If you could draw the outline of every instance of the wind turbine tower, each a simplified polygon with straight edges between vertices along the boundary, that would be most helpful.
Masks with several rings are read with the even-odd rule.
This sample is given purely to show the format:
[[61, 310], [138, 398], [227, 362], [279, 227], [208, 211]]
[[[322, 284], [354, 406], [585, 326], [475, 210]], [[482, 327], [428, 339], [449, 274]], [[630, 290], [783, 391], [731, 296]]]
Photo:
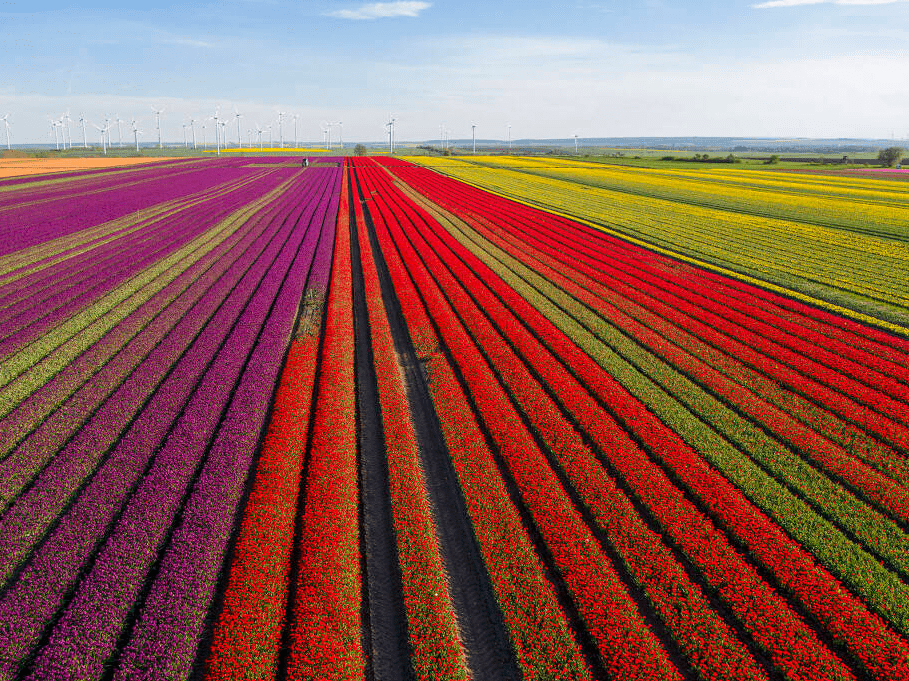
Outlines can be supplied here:
[[511, 124], [507, 124], [507, 146], [508, 152], [510, 155], [511, 151]]
[[476, 139], [475, 134], [476, 124], [471, 124], [472, 130], [473, 153], [474, 155], [476, 152]]
[[296, 114], [292, 114], [294, 125], [294, 148], [298, 148], [297, 121], [300, 115]]
[[118, 128], [118, 147], [122, 149], [122, 124], [123, 120], [117, 114], [116, 121]]
[[283, 138], [283, 118], [286, 114], [280, 111], [278, 113], [278, 122], [279, 132], [280, 148], [283, 148], [284, 141]]
[[158, 149], [162, 148], [161, 132], [160, 123], [160, 116], [163, 110], [152, 109], [155, 115], [156, 119], [156, 125], [158, 140]]
[[10, 140], [10, 125], [9, 120], [10, 113], [6, 113], [0, 120], [4, 122], [6, 130], [7, 146], [7, 150], [11, 149]]
[[240, 119], [242, 115], [235, 107], [235, 116], [237, 125], [238, 139], [238, 148], [242, 148], [241, 128], [240, 123]]
[[139, 152], [139, 145], [138, 136], [140, 132], [138, 129], [136, 120], [132, 120], [132, 127], [134, 135], [135, 145], [136, 151]]
[[394, 127], [396, 119], [392, 116], [386, 126], [389, 128], [389, 152], [392, 156], [394, 153]]
[[79, 120], [82, 126], [83, 134], [83, 148], [87, 148], [86, 122], [84, 114], [80, 114]]
[[197, 148], [196, 145], [195, 128], [194, 127], [195, 119], [191, 118], [190, 120], [190, 124], [192, 135], [192, 139], [193, 147], [194, 151]]
[[577, 156], [579, 154], [578, 149], [578, 135], [576, 134], [574, 135], [575, 143], [575, 152]]

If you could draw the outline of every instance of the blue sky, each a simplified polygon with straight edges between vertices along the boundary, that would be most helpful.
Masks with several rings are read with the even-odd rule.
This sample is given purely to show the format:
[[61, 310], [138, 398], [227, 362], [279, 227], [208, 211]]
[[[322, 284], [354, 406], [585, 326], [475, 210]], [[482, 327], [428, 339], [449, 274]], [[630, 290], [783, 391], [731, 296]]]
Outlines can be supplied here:
[[[137, 120], [146, 141], [154, 136], [152, 107], [163, 108], [162, 126], [166, 140], [182, 140], [183, 125], [215, 113], [242, 112], [241, 132], [270, 124], [277, 138], [277, 111], [297, 114], [299, 139], [321, 142], [324, 123], [342, 121], [345, 142], [381, 140], [388, 115], [397, 117], [399, 140], [438, 138], [441, 124], [452, 138], [469, 137], [471, 123], [477, 123], [477, 138], [505, 138], [508, 124], [513, 137], [712, 135], [792, 137], [909, 137], [909, 1], [839, 0], [672, 1], [668, 0], [599, 1], [573, 0], [541, 5], [513, 0], [396, 2], [245, 0], [136, 3], [131, 10], [122, 1], [86, 0], [77, 4], [29, 0], [0, 0], [0, 42], [3, 58], [0, 82], [0, 115], [9, 111], [14, 142], [53, 142], [49, 119], [69, 110], [73, 120], [82, 112], [92, 124], [108, 115]], [[292, 137], [293, 122], [284, 123], [285, 139]], [[236, 140], [236, 119], [232, 120], [228, 140]], [[89, 125], [89, 140], [99, 134]]]

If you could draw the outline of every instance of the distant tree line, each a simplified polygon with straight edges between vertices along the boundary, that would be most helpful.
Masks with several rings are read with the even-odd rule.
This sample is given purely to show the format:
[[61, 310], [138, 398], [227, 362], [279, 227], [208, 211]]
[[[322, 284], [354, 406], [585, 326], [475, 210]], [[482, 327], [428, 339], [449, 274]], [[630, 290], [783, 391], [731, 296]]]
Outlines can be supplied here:
[[703, 154], [697, 153], [692, 157], [671, 156], [671, 155], [663, 156], [661, 160], [668, 161], [700, 162], [705, 163], [741, 163], [741, 160], [732, 153], [724, 157], [720, 156], [712, 157], [705, 153]]

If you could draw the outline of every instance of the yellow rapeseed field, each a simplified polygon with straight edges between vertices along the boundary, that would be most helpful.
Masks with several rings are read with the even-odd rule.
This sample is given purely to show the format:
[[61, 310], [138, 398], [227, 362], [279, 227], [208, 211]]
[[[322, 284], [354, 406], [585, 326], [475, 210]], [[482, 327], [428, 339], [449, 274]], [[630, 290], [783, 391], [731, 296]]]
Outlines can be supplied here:
[[413, 160], [485, 189], [586, 221], [657, 247], [831, 303], [902, 324], [909, 322], [909, 246], [909, 183], [856, 177], [768, 172], [727, 167], [658, 170], [561, 159], [536, 159], [517, 157], [472, 157], [465, 159], [419, 157]]

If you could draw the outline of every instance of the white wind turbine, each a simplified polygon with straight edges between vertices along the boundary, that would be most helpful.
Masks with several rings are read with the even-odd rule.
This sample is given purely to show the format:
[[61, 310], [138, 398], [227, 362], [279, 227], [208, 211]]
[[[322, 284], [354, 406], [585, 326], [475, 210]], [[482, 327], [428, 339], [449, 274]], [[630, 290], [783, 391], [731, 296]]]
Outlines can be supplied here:
[[123, 120], [117, 114], [116, 121], [118, 128], [118, 147], [122, 148], [122, 126]]
[[207, 144], [206, 131], [206, 127], [204, 123], [201, 124], [202, 136], [202, 146], [203, 150], [206, 149]]
[[50, 119], [50, 124], [51, 124], [55, 140], [55, 144], [56, 150], [59, 150], [59, 143], [58, 128], [60, 124], [58, 120]]
[[160, 116], [165, 110], [159, 110], [152, 108], [153, 113], [154, 112], [156, 120], [156, 125], [158, 140], [158, 149], [162, 148], [161, 130], [160, 123]]
[[187, 139], [186, 129], [188, 125], [189, 124], [183, 123], [182, 126], [184, 141], [184, 148], [187, 148], [188, 144]]
[[263, 131], [262, 127], [257, 125], [256, 127], [256, 131], [260, 148], [261, 153], [263, 149], [262, 136]]
[[472, 154], [476, 154], [476, 135], [475, 137], [476, 124], [471, 124], [472, 130], [473, 150]]
[[94, 127], [100, 131], [101, 137], [103, 152], [106, 156], [106, 150], [107, 148], [105, 135], [108, 131], [108, 127], [102, 127], [93, 124]]
[[297, 114], [291, 114], [294, 122], [294, 147], [298, 149], [297, 121], [300, 116]]
[[84, 114], [80, 114], [79, 122], [80, 122], [82, 126], [83, 136], [83, 148], [87, 148], [86, 122]]
[[214, 115], [209, 118], [214, 121], [215, 130], [216, 144], [217, 155], [220, 155], [220, 134], [219, 125], [220, 121], [219, 116], [219, 108], [216, 108], [216, 111]]
[[284, 141], [283, 138], [283, 117], [287, 113], [279, 111], [278, 114], [278, 122], [280, 143], [280, 147], [283, 148]]
[[235, 108], [235, 114], [234, 114], [236, 121], [237, 125], [238, 141], [238, 148], [242, 148], [241, 128], [240, 124], [240, 120], [243, 115]]
[[63, 134], [64, 150], [67, 148], [67, 144], [66, 140], [67, 134], [69, 138], [69, 148], [72, 148], [72, 142], [70, 125], [71, 121], [69, 110], [68, 110], [61, 116], [61, 130]]
[[575, 154], [577, 155], [579, 154], [578, 149], [578, 135], [576, 134], [574, 135], [575, 145]]
[[134, 119], [132, 122], [132, 127], [134, 135], [135, 147], [137, 152], [139, 152], [139, 144], [138, 137], [141, 132], [143, 132], [138, 129], [136, 120]]
[[11, 149], [10, 138], [10, 125], [9, 120], [10, 113], [6, 113], [0, 120], [4, 122], [6, 130], [7, 146], [7, 150]]
[[394, 128], [396, 120], [394, 117], [390, 117], [389, 121], [386, 125], [389, 131], [388, 133], [389, 137], [389, 153], [393, 155], [394, 153]]
[[223, 146], [226, 151], [227, 145], [226, 129], [228, 125], [227, 120], [221, 120], [220, 124], [222, 132], [221, 134], [221, 138], [223, 142], [222, 146]]
[[196, 141], [194, 123], [196, 122], [195, 119], [191, 118], [189, 123], [191, 128], [192, 136], [193, 149], [196, 149]]

